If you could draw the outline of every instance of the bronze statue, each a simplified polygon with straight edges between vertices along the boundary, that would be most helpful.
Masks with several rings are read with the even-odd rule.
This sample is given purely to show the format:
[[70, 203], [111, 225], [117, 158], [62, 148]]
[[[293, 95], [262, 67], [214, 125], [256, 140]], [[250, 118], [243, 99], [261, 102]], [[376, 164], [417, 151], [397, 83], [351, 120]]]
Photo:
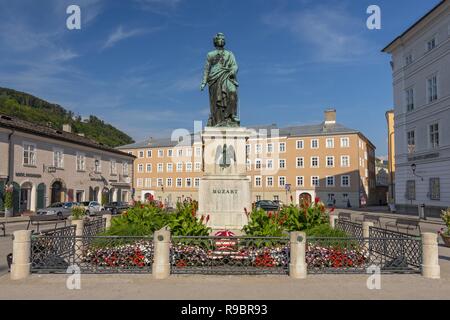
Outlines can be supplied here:
[[209, 87], [210, 107], [210, 115], [207, 126], [212, 126], [216, 127], [225, 126], [239, 126], [240, 122], [237, 113], [238, 96], [237, 91], [238, 84], [236, 76], [237, 76], [238, 66], [232, 52], [224, 49], [225, 45], [225, 35], [219, 32], [214, 38], [214, 45], [216, 49], [208, 53], [204, 69], [204, 74], [201, 86], [202, 92], [207, 83]]

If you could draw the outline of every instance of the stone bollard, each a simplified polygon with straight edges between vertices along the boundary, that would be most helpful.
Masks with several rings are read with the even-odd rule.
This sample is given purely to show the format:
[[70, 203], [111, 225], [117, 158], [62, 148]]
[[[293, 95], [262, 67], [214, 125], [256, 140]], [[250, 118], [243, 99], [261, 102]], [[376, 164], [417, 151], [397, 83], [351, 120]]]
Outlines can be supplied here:
[[366, 250], [369, 250], [369, 242], [368, 238], [370, 237], [370, 227], [374, 227], [374, 223], [369, 221], [363, 221], [362, 224], [362, 232], [364, 240], [364, 246]]
[[170, 273], [170, 252], [171, 234], [169, 228], [164, 228], [154, 232], [154, 238], [153, 242], [154, 248], [154, 258], [152, 268], [152, 272], [153, 278], [158, 279], [165, 279], [169, 277]]
[[438, 245], [437, 234], [433, 233], [421, 233], [422, 243], [422, 276], [427, 278], [436, 279], [440, 279], [440, 271], [439, 260]]
[[111, 224], [112, 214], [103, 214], [102, 217], [104, 219], [106, 219], [105, 227], [105, 231], [109, 229], [111, 226]]
[[82, 219], [80, 220], [72, 220], [71, 223], [76, 226], [75, 233], [76, 238], [75, 241], [75, 263], [77, 263], [81, 261], [83, 253], [83, 238], [84, 220]]
[[13, 232], [13, 259], [11, 267], [11, 271], [10, 276], [11, 280], [19, 280], [24, 279], [30, 275], [31, 271], [31, 230], [21, 230]]
[[329, 223], [331, 228], [335, 229], [337, 223], [338, 217], [338, 215], [336, 214], [330, 213], [329, 218]]
[[291, 278], [300, 279], [305, 279], [307, 275], [306, 252], [306, 236], [305, 232], [290, 232], [290, 252], [289, 275]]

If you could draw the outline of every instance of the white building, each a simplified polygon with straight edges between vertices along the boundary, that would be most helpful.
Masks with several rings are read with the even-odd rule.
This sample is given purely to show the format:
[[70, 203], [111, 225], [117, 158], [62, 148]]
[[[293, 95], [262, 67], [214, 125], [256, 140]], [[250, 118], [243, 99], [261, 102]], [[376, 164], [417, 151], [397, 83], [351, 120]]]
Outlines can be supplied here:
[[392, 55], [395, 126], [395, 151], [396, 157], [395, 182], [395, 199], [397, 210], [415, 213], [419, 204], [425, 204], [427, 215], [438, 216], [442, 208], [450, 207], [450, 23], [449, 12], [450, 0], [443, 0], [435, 7], [406, 31], [391, 42], [383, 51]]

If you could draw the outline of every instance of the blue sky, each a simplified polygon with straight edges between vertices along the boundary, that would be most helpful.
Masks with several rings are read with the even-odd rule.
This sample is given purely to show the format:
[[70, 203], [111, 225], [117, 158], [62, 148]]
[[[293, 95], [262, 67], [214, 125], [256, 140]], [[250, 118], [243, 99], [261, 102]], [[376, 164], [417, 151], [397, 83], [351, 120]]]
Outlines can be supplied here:
[[[239, 66], [239, 82], [240, 114], [243, 125], [276, 123], [280, 126], [317, 123], [323, 121], [323, 110], [329, 107], [337, 108], [338, 122], [363, 132], [377, 147], [377, 155], [382, 156], [387, 153], [385, 111], [392, 108], [392, 81], [388, 55], [381, 53], [381, 49], [434, 6], [440, 0], [326, 0], [282, 0], [278, 1], [246, 0], [40, 0], [0, 0], [0, 86], [27, 92], [63, 106], [83, 116], [96, 115], [126, 132], [136, 140], [170, 135], [173, 129], [184, 128], [193, 131], [193, 120], [207, 120], [209, 111], [207, 90], [199, 92], [206, 53], [212, 49], [212, 38], [216, 32], [225, 32], [228, 49], [234, 52]], [[71, 3], [81, 6], [82, 30], [66, 29], [66, 9]], [[374, 3], [381, 7], [382, 30], [366, 29], [367, 7]]]

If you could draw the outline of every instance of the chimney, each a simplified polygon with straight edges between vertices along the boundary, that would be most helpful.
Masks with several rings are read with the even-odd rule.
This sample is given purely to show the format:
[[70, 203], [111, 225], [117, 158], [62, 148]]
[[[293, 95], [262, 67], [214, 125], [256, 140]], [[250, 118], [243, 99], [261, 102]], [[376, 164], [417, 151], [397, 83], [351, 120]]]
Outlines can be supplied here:
[[70, 124], [63, 124], [63, 131], [65, 132], [72, 133], [72, 128]]
[[325, 124], [335, 124], [336, 122], [336, 109], [330, 109], [332, 108], [325, 110], [324, 114], [325, 116]]

